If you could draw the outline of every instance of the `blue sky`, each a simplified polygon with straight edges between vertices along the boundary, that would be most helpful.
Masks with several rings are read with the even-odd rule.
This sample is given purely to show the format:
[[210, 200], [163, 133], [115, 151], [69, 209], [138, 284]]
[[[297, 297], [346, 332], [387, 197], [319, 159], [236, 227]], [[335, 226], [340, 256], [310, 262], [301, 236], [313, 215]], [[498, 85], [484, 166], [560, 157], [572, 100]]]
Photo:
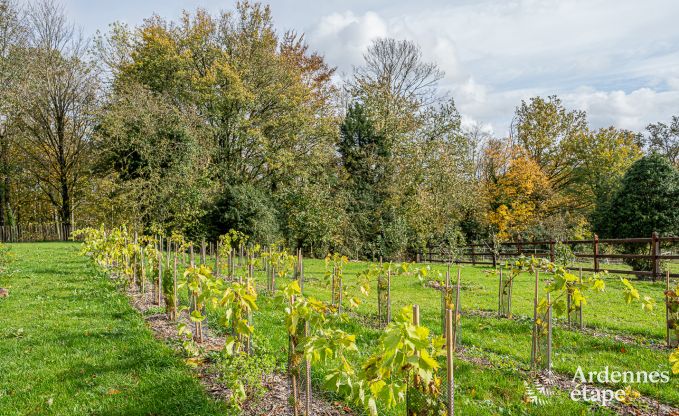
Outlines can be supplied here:
[[[475, 125], [499, 135], [506, 134], [515, 106], [522, 100], [535, 95], [559, 95], [568, 107], [587, 110], [592, 127], [616, 126], [641, 131], [649, 122], [666, 121], [674, 114], [679, 114], [679, 32], [676, 21], [679, 11], [679, 1], [667, 0], [465, 0], [371, 1], [273, 0], [270, 3], [278, 30], [293, 29], [305, 33], [310, 46], [325, 55], [331, 65], [337, 66], [339, 75], [349, 76], [353, 65], [360, 64], [362, 52], [373, 38], [383, 36], [412, 39], [420, 44], [427, 59], [437, 62], [447, 74], [440, 87], [453, 96], [466, 124]], [[234, 8], [232, 1], [143, 0], [131, 1], [63, 0], [64, 8], [75, 24], [91, 35], [117, 20], [136, 25], [154, 12], [166, 18], [176, 18], [183, 9], [204, 8], [213, 12]]]

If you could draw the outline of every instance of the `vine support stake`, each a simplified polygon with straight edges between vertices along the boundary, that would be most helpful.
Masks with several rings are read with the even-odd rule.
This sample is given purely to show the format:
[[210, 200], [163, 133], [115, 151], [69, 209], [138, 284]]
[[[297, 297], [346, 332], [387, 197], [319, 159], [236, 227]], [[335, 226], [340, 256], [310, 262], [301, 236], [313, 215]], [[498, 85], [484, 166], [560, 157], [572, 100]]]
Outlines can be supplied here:
[[599, 238], [597, 234], [594, 234], [593, 245], [593, 256], [594, 268], [595, 274], [599, 272]]
[[445, 285], [441, 291], [441, 316], [442, 334], [445, 338], [447, 336], [446, 329], [446, 311], [448, 307], [448, 297], [450, 293], [450, 263], [448, 263], [446, 272], [445, 281]]
[[218, 240], [215, 244], [215, 248], [214, 252], [215, 256], [215, 276], [220, 277], [221, 277], [220, 265], [219, 261], [220, 259], [219, 257], [220, 245]]
[[[579, 312], [579, 324], [580, 330], [584, 330], [583, 311], [583, 306], [580, 302], [578, 314]], [[580, 267], [579, 270], [579, 283], [582, 284], [582, 267]]]
[[135, 230], [134, 235], [134, 244], [132, 272], [133, 274], [133, 285], [136, 290], [137, 286], [137, 258], [138, 238], [138, 234]]
[[546, 347], [547, 355], [547, 369], [548, 373], [551, 373], [552, 365], [552, 311], [551, 298], [550, 293], [547, 293], [547, 302], [548, 306], [547, 315], [547, 349]]
[[174, 301], [173, 310], [173, 320], [177, 319], [178, 304], [177, 281], [177, 273], [178, 257], [176, 243], [175, 246], [174, 256], [173, 279], [173, 303]]
[[[412, 308], [412, 312], [413, 316], [412, 321], [413, 325], [417, 327], [420, 325], [420, 312], [419, 305], [413, 303]], [[409, 398], [410, 394], [408, 391], [406, 394], [406, 404], [407, 414], [415, 414], [414, 409], [411, 409], [410, 401]], [[420, 379], [416, 371], [412, 373], [412, 379], [413, 387], [417, 388], [420, 383]], [[416, 349], [413, 355], [418, 356], [418, 352]]]
[[652, 279], [655, 283], [658, 277], [661, 273], [659, 256], [660, 254], [660, 243], [658, 233], [654, 231], [652, 234], [651, 243], [652, 245], [651, 250], [653, 258]]
[[446, 356], [447, 360], [446, 365], [446, 374], [447, 378], [446, 381], [447, 403], [447, 416], [454, 416], [454, 352], [453, 329], [453, 313], [452, 309], [448, 308], [446, 310]]
[[144, 297], [145, 291], [145, 282], [146, 278], [145, 273], [145, 261], [144, 250], [144, 246], [140, 246], [140, 254], [141, 272], [140, 281], [141, 291], [142, 297]]
[[666, 297], [665, 295], [666, 301], [666, 336], [667, 346], [671, 348], [672, 347], [672, 343], [670, 329], [670, 300], [669, 296], [670, 286], [670, 273], [669, 268], [666, 272]]
[[[311, 382], [311, 362], [307, 357], [305, 360], [305, 416], [311, 416], [311, 399], [312, 395]], [[305, 324], [305, 337], [309, 338], [310, 332], [308, 320]]]
[[461, 270], [458, 266], [455, 303], [455, 316], [453, 338], [453, 345], [456, 346], [459, 341], [459, 332], [460, 334], [459, 321], [461, 316], [460, 299]]
[[534, 369], [536, 368], [537, 355], [538, 343], [537, 335], [538, 327], [538, 294], [539, 270], [535, 269], [534, 295], [534, 306], [533, 327], [532, 336], [531, 359], [531, 368]]
[[159, 241], [158, 262], [158, 274], [157, 291], [157, 295], [156, 302], [157, 300], [157, 305], [161, 305], [162, 301], [162, 275], [163, 263], [163, 259], [162, 248], [163, 250], [162, 241], [162, 236]]
[[391, 271], [390, 268], [387, 272], [387, 311], [386, 315], [387, 325], [391, 322]]
[[498, 317], [502, 317], [502, 297], [503, 277], [503, 271], [502, 267], [500, 267], [499, 272], [499, 281], [498, 302]]
[[339, 278], [339, 275], [338, 278], [338, 315], [341, 315], [342, 311], [343, 293], [343, 284], [342, 279]]

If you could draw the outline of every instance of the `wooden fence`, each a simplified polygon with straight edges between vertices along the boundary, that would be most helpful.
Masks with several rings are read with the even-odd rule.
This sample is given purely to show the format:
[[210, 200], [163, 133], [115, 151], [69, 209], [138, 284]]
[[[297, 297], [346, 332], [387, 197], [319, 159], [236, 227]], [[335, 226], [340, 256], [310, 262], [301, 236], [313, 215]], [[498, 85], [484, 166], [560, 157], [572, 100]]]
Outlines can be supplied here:
[[13, 242], [11, 243], [24, 242], [51, 241], [62, 241], [65, 234], [62, 224], [51, 223], [28, 223], [13, 225], [0, 226], [0, 242]]
[[[416, 253], [416, 261], [435, 262], [451, 262], [461, 264], [484, 265], [491, 265], [495, 267], [503, 260], [517, 257], [523, 255], [547, 258], [554, 263], [555, 257], [555, 247], [559, 242], [568, 246], [572, 249], [576, 259], [591, 259], [592, 267], [583, 267], [582, 271], [598, 272], [607, 271], [618, 274], [631, 274], [639, 276], [650, 276], [654, 281], [662, 276], [661, 263], [665, 261], [679, 260], [679, 255], [675, 253], [661, 253], [661, 244], [674, 244], [679, 243], [679, 237], [661, 237], [654, 232], [650, 238], [600, 239], [596, 235], [590, 240], [569, 240], [559, 241], [555, 240], [508, 242], [500, 244], [500, 250], [497, 254], [493, 251], [491, 243], [486, 244], [480, 243], [464, 246], [462, 255], [453, 259], [451, 255], [438, 250]], [[626, 259], [640, 259], [649, 260], [652, 264], [652, 271], [640, 271], [613, 269], [604, 266], [608, 263]], [[630, 254], [614, 253], [615, 247], [624, 244], [641, 244], [648, 245], [648, 254]], [[679, 277], [679, 273], [672, 273], [670, 277]]]

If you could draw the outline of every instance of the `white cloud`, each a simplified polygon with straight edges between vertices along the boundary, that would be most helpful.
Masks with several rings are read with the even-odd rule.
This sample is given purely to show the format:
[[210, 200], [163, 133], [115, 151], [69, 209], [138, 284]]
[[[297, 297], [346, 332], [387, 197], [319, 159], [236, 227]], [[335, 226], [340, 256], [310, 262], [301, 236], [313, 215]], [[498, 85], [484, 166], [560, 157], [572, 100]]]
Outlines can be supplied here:
[[498, 134], [506, 134], [515, 107], [522, 100], [537, 95], [559, 95], [568, 107], [587, 110], [592, 127], [616, 126], [640, 131], [648, 123], [668, 119], [679, 107], [679, 32], [675, 28], [675, 18], [679, 13], [679, 1], [649, 0], [642, 4], [634, 0], [531, 0], [467, 2], [463, 1], [422, 0], [416, 3], [388, 3], [377, 12], [361, 10], [360, 5], [352, 4], [352, 11], [328, 14], [318, 20], [309, 37], [313, 47], [325, 53], [330, 63], [338, 66], [341, 72], [350, 73], [352, 65], [360, 64], [363, 51], [373, 37], [389, 36], [414, 40], [421, 45], [425, 58], [437, 62], [447, 73], [440, 86], [452, 94], [467, 124], [490, 126]]
[[373, 39], [388, 36], [387, 25], [378, 14], [369, 11], [361, 15], [356, 15], [350, 11], [340, 13], [335, 13], [322, 17], [309, 36], [314, 46], [326, 56], [330, 63], [337, 66], [342, 71], [349, 71], [353, 65], [359, 65], [362, 61], [363, 53]]

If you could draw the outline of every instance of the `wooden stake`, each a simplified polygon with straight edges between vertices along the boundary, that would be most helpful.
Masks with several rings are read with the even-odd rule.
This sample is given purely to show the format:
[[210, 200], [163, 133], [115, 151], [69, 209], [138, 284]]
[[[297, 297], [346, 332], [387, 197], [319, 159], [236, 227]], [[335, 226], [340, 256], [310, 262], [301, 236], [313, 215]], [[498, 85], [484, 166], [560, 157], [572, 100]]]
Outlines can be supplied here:
[[141, 289], [142, 297], [145, 293], [145, 279], [146, 281], [145, 268], [144, 248], [143, 244], [140, 248], [140, 254], [141, 260], [140, 258], [141, 266], [141, 278], [140, 276], [141, 282]]
[[339, 290], [338, 297], [338, 314], [341, 315], [342, 311], [343, 293], [342, 280], [341, 278], [340, 280], [338, 276], [338, 290]]
[[552, 359], [551, 361], [552, 353], [552, 311], [551, 298], [550, 293], [547, 293], [547, 302], [548, 306], [547, 317], [547, 324], [548, 328], [547, 335], [547, 371], [551, 373], [552, 365]]
[[387, 309], [386, 314], [387, 323], [388, 325], [391, 321], [391, 292], [390, 294], [391, 286], [391, 272], [390, 268], [387, 272]]
[[538, 304], [538, 294], [539, 270], [535, 270], [534, 295], [534, 315], [532, 337], [531, 362], [531, 366], [534, 370], [536, 366], [537, 352], [537, 334]]
[[460, 330], [459, 332], [458, 323], [461, 315], [460, 308], [460, 290], [461, 276], [461, 272], [460, 268], [458, 268], [456, 289], [455, 308], [454, 334], [453, 341], [454, 349], [457, 344]]
[[157, 305], [161, 305], [162, 299], [162, 270], [163, 266], [162, 241], [162, 236], [159, 244], [158, 259], [158, 282], [157, 301]]
[[498, 303], [498, 317], [502, 317], [503, 316], [502, 305], [502, 298], [503, 278], [503, 271], [502, 266], [499, 270], [499, 282]]
[[[309, 359], [305, 359], [305, 385], [306, 389], [305, 402], [305, 416], [311, 416], [311, 397], [312, 393], [311, 384], [311, 362]], [[310, 332], [309, 323], [305, 321], [305, 337], [309, 338]]]
[[[672, 342], [671, 338], [670, 325], [669, 326], [670, 318], [669, 297], [667, 294], [666, 297], [666, 339], [668, 347], [672, 347]], [[670, 272], [668, 269], [666, 272], [666, 291], [669, 292], [670, 290]]]
[[304, 266], [302, 249], [300, 249], [300, 255], [299, 253], [300, 259], [300, 263], [299, 267], [300, 269], [300, 285], [301, 293], [304, 294]]
[[[583, 307], [582, 302], [579, 307], [579, 326], [581, 330], [584, 329], [583, 311]], [[579, 270], [579, 283], [582, 284], [582, 267], [580, 267]]]
[[215, 245], [215, 252], [214, 250], [215, 258], [215, 275], [220, 277], [221, 273], [219, 261], [219, 249], [220, 247], [219, 242], [216, 242]]
[[135, 230], [134, 237], [134, 245], [133, 266], [133, 285], [136, 291], [137, 287], [137, 259], [138, 239], [138, 235], [136, 231]]
[[[413, 321], [412, 321], [414, 326], [419, 326], [420, 324], [420, 312], [419, 305], [415, 304], [414, 303], [412, 307], [413, 315]], [[413, 379], [414, 387], [418, 385], [420, 380], [418, 375], [416, 373], [414, 374], [413, 375]], [[417, 351], [416, 349], [415, 353], [416, 357], [418, 355]]]
[[446, 365], [447, 374], [446, 387], [448, 397], [447, 398], [447, 416], [454, 416], [454, 352], [453, 329], [453, 310], [448, 308], [446, 311], [446, 356], [447, 360]]
[[[178, 304], [177, 281], [177, 270], [178, 258], [177, 253], [175, 250], [174, 254], [174, 258], [173, 279], [173, 296], [174, 300], [173, 311], [173, 320], [177, 319]], [[174, 249], [176, 250], [176, 245]]]

